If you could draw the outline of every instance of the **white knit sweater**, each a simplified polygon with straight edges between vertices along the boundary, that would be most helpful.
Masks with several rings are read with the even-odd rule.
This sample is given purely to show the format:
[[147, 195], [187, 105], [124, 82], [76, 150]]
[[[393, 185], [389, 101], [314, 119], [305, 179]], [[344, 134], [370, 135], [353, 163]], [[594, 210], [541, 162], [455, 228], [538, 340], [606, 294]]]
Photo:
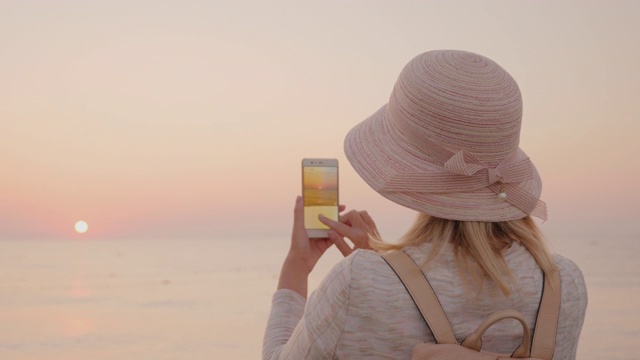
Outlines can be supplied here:
[[[289, 290], [279, 290], [275, 293], [264, 339], [262, 359], [409, 359], [413, 345], [423, 341], [434, 342], [433, 337], [401, 282], [380, 256], [372, 251], [358, 250], [337, 264], [307, 301], [297, 293]], [[530, 328], [534, 329], [543, 280], [542, 273], [533, 258], [523, 246], [515, 243], [505, 253], [505, 258], [516, 279], [510, 297], [504, 297], [492, 281], [485, 281], [480, 293], [469, 289], [458, 271], [452, 250], [447, 248], [436, 262], [426, 270], [426, 274], [444, 309], [458, 340], [462, 341], [488, 315], [500, 309], [516, 309], [524, 315]], [[581, 271], [573, 262], [556, 254], [555, 259], [560, 270], [562, 289], [562, 302], [553, 360], [575, 359], [579, 335], [584, 319], [587, 302], [587, 292]], [[521, 326], [517, 321], [505, 320], [494, 325], [483, 335], [483, 350], [509, 354], [519, 345], [522, 333]], [[422, 263], [430, 251], [430, 243], [404, 249], [416, 263]]]

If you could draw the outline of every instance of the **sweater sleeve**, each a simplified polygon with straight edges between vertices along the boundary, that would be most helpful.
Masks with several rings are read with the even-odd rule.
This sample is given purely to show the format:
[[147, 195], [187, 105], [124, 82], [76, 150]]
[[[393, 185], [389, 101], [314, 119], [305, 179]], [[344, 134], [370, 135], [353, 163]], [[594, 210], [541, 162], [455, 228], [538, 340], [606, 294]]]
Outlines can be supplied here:
[[306, 303], [303, 297], [292, 291], [284, 289], [278, 290], [274, 295], [270, 314], [264, 338], [263, 349], [263, 359], [267, 360], [286, 359], [321, 359], [332, 358], [345, 324], [349, 302], [349, 295], [351, 276], [351, 265], [356, 252], [336, 265], [321, 283], [317, 290], [313, 292]]

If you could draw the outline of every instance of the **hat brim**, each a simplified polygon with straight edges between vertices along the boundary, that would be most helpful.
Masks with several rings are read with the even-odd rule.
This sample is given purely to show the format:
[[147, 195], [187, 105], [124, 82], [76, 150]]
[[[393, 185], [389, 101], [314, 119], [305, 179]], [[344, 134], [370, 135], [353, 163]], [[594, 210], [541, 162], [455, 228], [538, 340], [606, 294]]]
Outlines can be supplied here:
[[[513, 220], [523, 218], [528, 214], [497, 197], [495, 192], [487, 187], [468, 192], [435, 193], [412, 191], [384, 191], [384, 184], [395, 174], [409, 171], [427, 174], [442, 172], [444, 168], [433, 164], [429, 158], [403, 141], [388, 120], [387, 104], [374, 114], [351, 129], [345, 138], [344, 147], [346, 156], [352, 166], [365, 182], [384, 197], [398, 204], [435, 217], [452, 220], [493, 222]], [[534, 177], [517, 185], [537, 198], [541, 197], [542, 183], [538, 172], [532, 164]], [[518, 147], [516, 156], [523, 159], [528, 156]], [[453, 151], [461, 149], [449, 149]]]

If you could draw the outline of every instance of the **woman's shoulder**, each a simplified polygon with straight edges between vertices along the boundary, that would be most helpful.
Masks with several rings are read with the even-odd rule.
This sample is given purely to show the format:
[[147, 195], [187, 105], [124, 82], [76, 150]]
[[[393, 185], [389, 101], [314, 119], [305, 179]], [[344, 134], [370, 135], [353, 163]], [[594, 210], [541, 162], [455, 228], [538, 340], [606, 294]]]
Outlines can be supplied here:
[[568, 258], [557, 254], [554, 254], [554, 259], [559, 271], [563, 288], [563, 293], [567, 290], [571, 289], [572, 291], [577, 293], [577, 295], [586, 297], [586, 286], [583, 273], [577, 264]]
[[384, 273], [386, 268], [393, 274], [380, 255], [372, 251], [366, 250], [356, 250], [351, 254], [338, 262], [324, 278], [316, 290], [309, 296], [310, 306], [313, 307], [318, 303], [327, 302], [335, 305], [339, 303], [346, 306], [352, 296], [360, 297], [360, 290], [369, 288], [375, 283], [390, 275]]
[[340, 267], [347, 267], [354, 278], [361, 279], [365, 274], [373, 275], [381, 271], [383, 272], [387, 270], [388, 266], [380, 254], [371, 250], [358, 249], [341, 261], [337, 266]]
[[[568, 291], [579, 296], [586, 295], [586, 288], [583, 273], [577, 264], [568, 258], [558, 254], [554, 254], [553, 259], [558, 269], [560, 276], [564, 295]], [[513, 271], [521, 274], [527, 276], [533, 272], [539, 272], [539, 268], [533, 257], [523, 245], [514, 243], [511, 248], [507, 253], [505, 257]], [[540, 277], [542, 275], [540, 271]]]
[[395, 274], [379, 253], [371, 250], [358, 249], [351, 254], [340, 261], [332, 270], [328, 277], [333, 277], [338, 276], [342, 278], [343, 285], [352, 287], [354, 284], [362, 286], [368, 283], [383, 283], [389, 279], [396, 278]]
[[361, 280], [363, 276], [377, 272], [382, 266], [386, 265], [380, 254], [370, 250], [358, 249], [337, 263], [326, 276], [323, 282], [326, 286], [330, 285], [341, 287], [350, 286], [351, 281], [355, 278], [357, 280]]
[[377, 266], [381, 264], [385, 263], [380, 254], [372, 250], [357, 249], [349, 255], [342, 259], [333, 267], [332, 272], [338, 272], [351, 271], [355, 268], [358, 269], [364, 267]]
[[575, 262], [568, 258], [558, 254], [554, 254], [554, 259], [558, 267], [561, 272], [566, 272], [572, 274], [578, 274], [582, 277], [582, 271]]
[[353, 264], [356, 266], [368, 266], [372, 264], [380, 264], [384, 263], [382, 256], [378, 253], [372, 250], [361, 249], [357, 249], [348, 257], [353, 257]]

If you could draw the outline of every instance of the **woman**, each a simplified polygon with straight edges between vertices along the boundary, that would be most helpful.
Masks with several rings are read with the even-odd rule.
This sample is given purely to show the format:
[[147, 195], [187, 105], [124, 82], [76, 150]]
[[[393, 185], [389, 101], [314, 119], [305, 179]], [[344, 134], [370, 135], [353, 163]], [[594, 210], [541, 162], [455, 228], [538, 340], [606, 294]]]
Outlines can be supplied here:
[[[553, 360], [574, 359], [587, 303], [586, 289], [581, 271], [568, 259], [550, 253], [531, 216], [546, 219], [546, 206], [540, 199], [541, 181], [535, 166], [518, 146], [522, 112], [522, 100], [517, 84], [507, 72], [490, 59], [469, 52], [445, 50], [427, 52], [416, 57], [405, 66], [386, 105], [350, 131], [345, 140], [345, 153], [354, 169], [372, 188], [391, 201], [418, 211], [418, 218], [398, 244], [387, 244], [379, 238], [374, 222], [366, 212], [351, 211], [341, 215], [338, 222], [320, 217], [332, 230], [327, 239], [308, 239], [303, 226], [303, 211], [301, 199], [296, 200], [291, 246], [283, 266], [266, 331], [263, 352], [264, 359], [409, 359], [413, 345], [420, 342], [434, 342], [433, 336], [401, 282], [379, 253], [402, 248], [422, 268], [441, 303], [458, 341], [462, 341], [489, 314], [502, 309], [513, 309], [522, 313], [533, 332], [545, 274], [558, 270], [561, 281], [561, 305]], [[509, 354], [520, 344], [522, 329], [516, 322], [502, 321], [491, 327], [483, 337], [483, 350]], [[334, 243], [347, 258], [335, 266], [307, 302], [307, 277], [321, 256]], [[345, 236], [354, 244], [354, 250], [344, 241]]]

